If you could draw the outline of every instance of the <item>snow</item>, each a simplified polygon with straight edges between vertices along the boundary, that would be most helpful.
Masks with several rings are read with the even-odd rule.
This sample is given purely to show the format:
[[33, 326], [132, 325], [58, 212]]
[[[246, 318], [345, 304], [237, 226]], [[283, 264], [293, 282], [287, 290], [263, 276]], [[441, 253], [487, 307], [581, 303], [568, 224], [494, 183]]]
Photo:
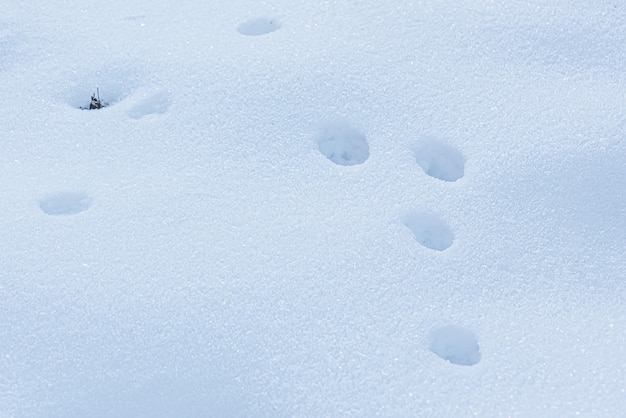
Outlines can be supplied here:
[[448, 249], [452, 244], [454, 240], [454, 234], [448, 225], [440, 218], [436, 215], [425, 210], [420, 210], [410, 214], [405, 221], [406, 226], [413, 232], [417, 241], [424, 246], [433, 250], [442, 251]]
[[356, 128], [352, 127], [349, 121], [335, 120], [325, 124], [324, 129], [318, 135], [317, 140], [320, 152], [330, 160], [337, 164], [346, 166], [364, 163], [369, 157], [369, 147], [365, 135]]
[[[620, 416], [626, 408], [626, 141], [626, 7], [621, 1], [521, 2], [430, 1], [354, 2], [235, 1], [226, 3], [183, 0], [172, 2], [25, 3], [9, 0], [0, 16], [0, 232], [0, 416], [496, 416]], [[106, 108], [82, 111], [97, 88]]]
[[465, 159], [460, 151], [448, 145], [441, 141], [433, 139], [426, 139], [415, 147], [415, 154], [417, 162], [424, 172], [432, 177], [442, 180], [453, 182], [463, 177], [464, 173], [464, 169]]
[[72, 215], [88, 209], [90, 205], [90, 200], [87, 194], [83, 192], [62, 192], [46, 197], [40, 201], [40, 207], [43, 212], [49, 215]]
[[462, 327], [452, 325], [448, 325], [431, 331], [430, 342], [430, 350], [441, 358], [454, 364], [461, 365], [472, 366], [476, 364], [480, 361], [480, 350], [475, 336], [473, 332]]
[[253, 36], [258, 36], [262, 35], [278, 30], [280, 27], [280, 23], [273, 19], [263, 18], [258, 18], [247, 21], [243, 23], [238, 26], [238, 30], [242, 35]]

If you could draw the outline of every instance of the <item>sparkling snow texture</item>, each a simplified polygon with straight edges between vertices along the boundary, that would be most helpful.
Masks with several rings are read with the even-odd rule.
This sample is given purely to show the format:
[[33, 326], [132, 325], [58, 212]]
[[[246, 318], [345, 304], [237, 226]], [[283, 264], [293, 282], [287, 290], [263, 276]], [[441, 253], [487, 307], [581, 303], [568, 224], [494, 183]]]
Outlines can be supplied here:
[[[0, 15], [0, 417], [241, 416], [573, 416], [621, 416], [626, 409], [626, 3], [614, 0], [476, 2], [472, 1], [199, 1], [7, 2]], [[106, 108], [82, 111], [98, 87]]]

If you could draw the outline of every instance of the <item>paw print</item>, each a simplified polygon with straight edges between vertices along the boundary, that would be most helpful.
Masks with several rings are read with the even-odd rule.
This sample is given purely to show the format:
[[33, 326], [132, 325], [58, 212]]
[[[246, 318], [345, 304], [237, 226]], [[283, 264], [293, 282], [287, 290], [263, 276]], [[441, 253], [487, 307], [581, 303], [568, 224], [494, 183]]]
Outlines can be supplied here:
[[[427, 175], [433, 178], [447, 182], [455, 182], [464, 176], [465, 157], [458, 149], [442, 141], [433, 139], [427, 139], [419, 142], [413, 149], [417, 163]], [[447, 223], [433, 212], [426, 210], [415, 210], [405, 218], [404, 223], [413, 233], [416, 241], [425, 247], [439, 251], [443, 251], [450, 247], [454, 240], [454, 233]]]

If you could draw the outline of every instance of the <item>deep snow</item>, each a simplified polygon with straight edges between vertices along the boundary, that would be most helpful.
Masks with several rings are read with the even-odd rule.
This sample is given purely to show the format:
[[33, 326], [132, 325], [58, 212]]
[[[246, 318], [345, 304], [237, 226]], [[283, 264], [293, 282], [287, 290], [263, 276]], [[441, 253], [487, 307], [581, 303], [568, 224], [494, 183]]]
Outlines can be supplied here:
[[[0, 416], [494, 416], [619, 416], [626, 410], [626, 50], [626, 7], [622, 1], [399, 1], [390, 3], [345, 1], [121, 2], [8, 2], [0, 14], [0, 232]], [[97, 87], [107, 108], [81, 111]]]

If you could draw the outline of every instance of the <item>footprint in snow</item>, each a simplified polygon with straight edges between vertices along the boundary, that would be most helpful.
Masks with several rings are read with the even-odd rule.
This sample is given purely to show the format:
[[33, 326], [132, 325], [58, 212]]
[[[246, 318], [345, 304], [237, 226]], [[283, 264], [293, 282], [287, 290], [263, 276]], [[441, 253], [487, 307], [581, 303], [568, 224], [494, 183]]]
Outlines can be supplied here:
[[316, 138], [321, 153], [334, 163], [347, 166], [361, 164], [365, 162], [369, 157], [369, 146], [365, 135], [346, 121], [342, 120], [335, 120], [324, 125]]
[[87, 194], [83, 192], [62, 192], [50, 195], [40, 199], [39, 204], [42, 211], [47, 214], [55, 216], [64, 215], [72, 215], [88, 210], [91, 204], [91, 200]]
[[248, 36], [258, 36], [267, 34], [278, 30], [281, 26], [279, 21], [275, 19], [263, 18], [257, 18], [255, 19], [249, 20], [239, 25], [237, 29], [240, 34]]
[[463, 327], [455, 325], [448, 325], [432, 330], [429, 336], [429, 350], [444, 360], [457, 365], [471, 366], [476, 364], [480, 361], [481, 356], [477, 339], [472, 331]]
[[430, 212], [423, 210], [413, 212], [405, 218], [405, 224], [413, 233], [416, 240], [422, 245], [428, 248], [439, 251], [444, 251], [452, 245], [454, 238], [454, 234], [448, 225], [436, 215]]
[[79, 74], [73, 73], [64, 74], [62, 78], [55, 82], [64, 87], [65, 91], [60, 92], [60, 98], [72, 107], [79, 109], [90, 109], [90, 98], [92, 95], [99, 99], [103, 107], [111, 106], [129, 97], [136, 89], [140, 80], [146, 76], [134, 68], [125, 66], [121, 66], [105, 69], [90, 70]]
[[170, 106], [170, 100], [169, 95], [165, 92], [159, 92], [145, 95], [126, 112], [128, 116], [133, 119], [140, 119], [146, 116], [164, 114]]
[[450, 182], [456, 181], [464, 176], [464, 169], [465, 159], [461, 152], [452, 146], [438, 140], [432, 139], [420, 141], [414, 148], [414, 154], [419, 165], [423, 169], [425, 173], [434, 178]]

